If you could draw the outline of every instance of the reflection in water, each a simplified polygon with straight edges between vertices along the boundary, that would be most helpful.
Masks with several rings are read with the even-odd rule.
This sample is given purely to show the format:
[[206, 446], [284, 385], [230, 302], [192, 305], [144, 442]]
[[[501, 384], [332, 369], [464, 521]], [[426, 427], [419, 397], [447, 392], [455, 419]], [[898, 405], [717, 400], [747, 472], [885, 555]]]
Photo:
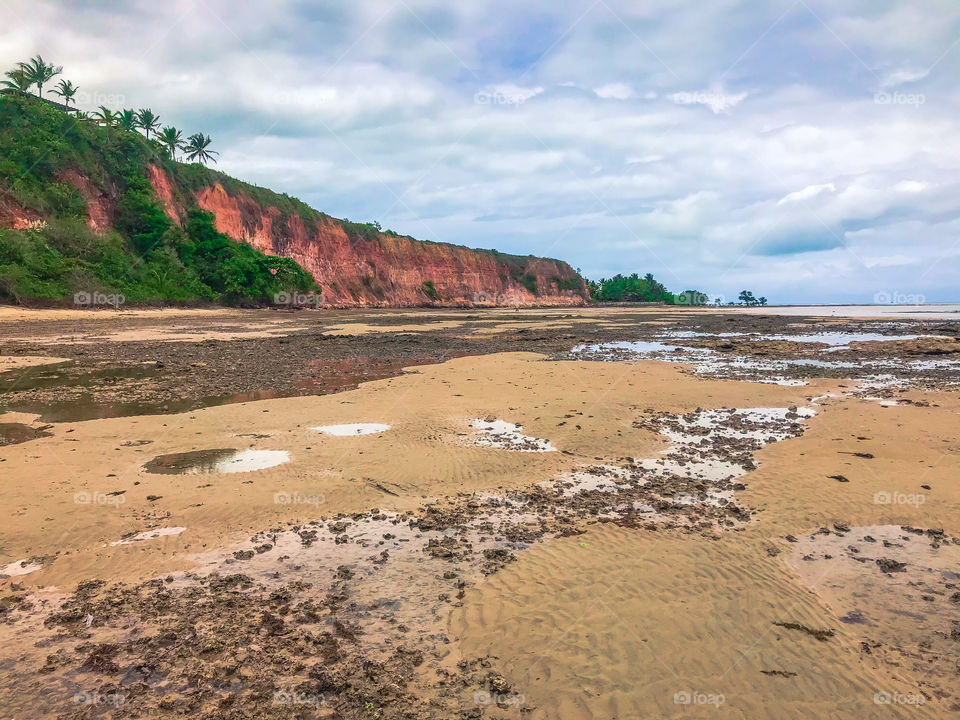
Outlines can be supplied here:
[[247, 449], [239, 451], [232, 448], [193, 451], [157, 456], [143, 466], [148, 472], [158, 474], [202, 474], [247, 472], [269, 468], [288, 462], [290, 458], [289, 451]]
[[34, 428], [28, 425], [21, 423], [12, 423], [0, 423], [0, 446], [16, 444], [42, 437], [48, 437], [52, 434], [45, 431], [49, 426]]
[[186, 412], [219, 405], [257, 401], [299, 395], [298, 390], [287, 393], [265, 390], [252, 392], [172, 401], [168, 400], [148, 402], [105, 403], [92, 394], [86, 394], [56, 402], [20, 401], [0, 403], [0, 410], [23, 412], [40, 415], [40, 419], [45, 422], [80, 422], [89, 420], [142, 415], [170, 414]]

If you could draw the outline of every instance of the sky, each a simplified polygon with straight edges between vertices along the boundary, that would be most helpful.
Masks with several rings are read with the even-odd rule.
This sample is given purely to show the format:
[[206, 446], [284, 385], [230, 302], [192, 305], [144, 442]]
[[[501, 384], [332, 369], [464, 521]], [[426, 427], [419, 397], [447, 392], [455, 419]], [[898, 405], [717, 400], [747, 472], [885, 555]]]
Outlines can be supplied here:
[[421, 239], [561, 258], [594, 280], [618, 273], [652, 273], [673, 290], [697, 289], [728, 300], [747, 288], [775, 303], [947, 302], [960, 300], [960, 4], [955, 0], [556, 0], [427, 2], [418, 0], [165, 0], [0, 0], [0, 68], [40, 53], [81, 88], [79, 107], [148, 107], [187, 134], [201, 130], [213, 137], [221, 171], [296, 197], [333, 216], [371, 221]]

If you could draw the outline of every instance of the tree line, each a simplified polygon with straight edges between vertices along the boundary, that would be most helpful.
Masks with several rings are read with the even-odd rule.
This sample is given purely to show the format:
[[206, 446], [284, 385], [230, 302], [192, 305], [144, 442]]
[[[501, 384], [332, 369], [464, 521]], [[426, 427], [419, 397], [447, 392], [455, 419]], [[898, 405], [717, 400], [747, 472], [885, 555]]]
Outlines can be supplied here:
[[[115, 111], [102, 105], [92, 114], [71, 107], [80, 89], [69, 80], [61, 79], [51, 92], [61, 98], [66, 109], [75, 112], [79, 119], [133, 132], [143, 130], [147, 139], [156, 147], [169, 155], [173, 160], [177, 160], [177, 151], [182, 151], [188, 161], [215, 162], [219, 153], [210, 149], [212, 138], [202, 133], [196, 133], [184, 139], [181, 131], [173, 126], [161, 127], [160, 118], [149, 107], [137, 110], [127, 109]], [[7, 71], [0, 85], [6, 91], [28, 95], [34, 86], [37, 90], [37, 97], [44, 100], [42, 87], [63, 73], [63, 67], [47, 63], [39, 54], [28, 61], [18, 63], [14, 69]]]
[[707, 305], [730, 305], [763, 306], [767, 305], [767, 298], [763, 297], [756, 298], [751, 290], [742, 290], [738, 297], [738, 302], [730, 301], [725, 303], [723, 298], [717, 297], [712, 302], [707, 294], [697, 290], [688, 290], [678, 293], [671, 292], [650, 273], [640, 276], [637, 272], [627, 276], [618, 274], [610, 278], [597, 281], [588, 280], [587, 285], [591, 299], [597, 302], [651, 302], [678, 305], [700, 306]]

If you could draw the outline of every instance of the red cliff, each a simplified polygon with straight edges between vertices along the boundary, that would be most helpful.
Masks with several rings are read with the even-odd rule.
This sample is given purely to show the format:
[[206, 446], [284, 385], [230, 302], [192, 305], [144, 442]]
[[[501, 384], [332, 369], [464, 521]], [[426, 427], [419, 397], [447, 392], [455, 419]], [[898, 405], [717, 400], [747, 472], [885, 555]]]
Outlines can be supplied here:
[[[307, 219], [297, 212], [282, 213], [276, 206], [262, 204], [242, 190], [228, 191], [221, 182], [216, 182], [188, 192], [201, 208], [214, 214], [218, 230], [236, 240], [246, 242], [266, 254], [291, 257], [314, 276], [323, 289], [326, 302], [339, 305], [417, 306], [434, 303], [445, 305], [526, 305], [537, 304], [568, 305], [584, 303], [585, 287], [577, 273], [565, 262], [549, 259], [513, 256], [449, 244], [418, 241], [406, 236], [374, 231], [350, 234], [342, 221], [321, 214]], [[178, 193], [175, 182], [160, 167], [150, 166], [148, 176], [168, 215], [179, 222], [184, 215], [176, 200]]]

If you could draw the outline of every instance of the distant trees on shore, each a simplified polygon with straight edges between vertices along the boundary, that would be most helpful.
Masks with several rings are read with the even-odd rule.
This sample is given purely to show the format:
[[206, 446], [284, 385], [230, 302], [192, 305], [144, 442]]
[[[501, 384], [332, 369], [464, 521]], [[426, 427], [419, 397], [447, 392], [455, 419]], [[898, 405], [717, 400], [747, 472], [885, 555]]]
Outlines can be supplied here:
[[739, 304], [749, 306], [766, 306], [768, 301], [766, 297], [755, 298], [752, 291], [744, 290], [738, 295]]
[[[132, 132], [143, 130], [147, 139], [159, 151], [165, 153], [176, 162], [178, 149], [184, 151], [188, 160], [201, 162], [205, 164], [211, 161], [216, 162], [217, 152], [210, 149], [212, 138], [202, 133], [195, 133], [183, 142], [181, 131], [172, 126], [160, 129], [160, 117], [149, 108], [114, 110], [102, 105], [92, 114], [77, 110], [75, 100], [80, 89], [71, 82], [62, 78], [52, 92], [63, 100], [61, 108], [75, 112], [80, 119], [95, 122], [103, 126], [113, 127]], [[44, 101], [43, 86], [63, 73], [63, 67], [48, 63], [39, 54], [28, 61], [17, 63], [16, 67], [6, 72], [0, 86], [3, 91], [29, 95], [31, 88], [36, 87], [36, 96]]]
[[765, 297], [756, 298], [752, 292], [747, 290], [741, 291], [737, 302], [732, 301], [726, 302], [723, 297], [717, 297], [711, 302], [709, 295], [700, 291], [691, 289], [678, 293], [671, 292], [650, 273], [640, 276], [637, 272], [627, 276], [618, 274], [610, 278], [597, 281], [586, 281], [591, 299], [597, 302], [660, 302], [672, 305], [703, 306], [708, 305], [724, 305], [765, 306], [768, 302]]

